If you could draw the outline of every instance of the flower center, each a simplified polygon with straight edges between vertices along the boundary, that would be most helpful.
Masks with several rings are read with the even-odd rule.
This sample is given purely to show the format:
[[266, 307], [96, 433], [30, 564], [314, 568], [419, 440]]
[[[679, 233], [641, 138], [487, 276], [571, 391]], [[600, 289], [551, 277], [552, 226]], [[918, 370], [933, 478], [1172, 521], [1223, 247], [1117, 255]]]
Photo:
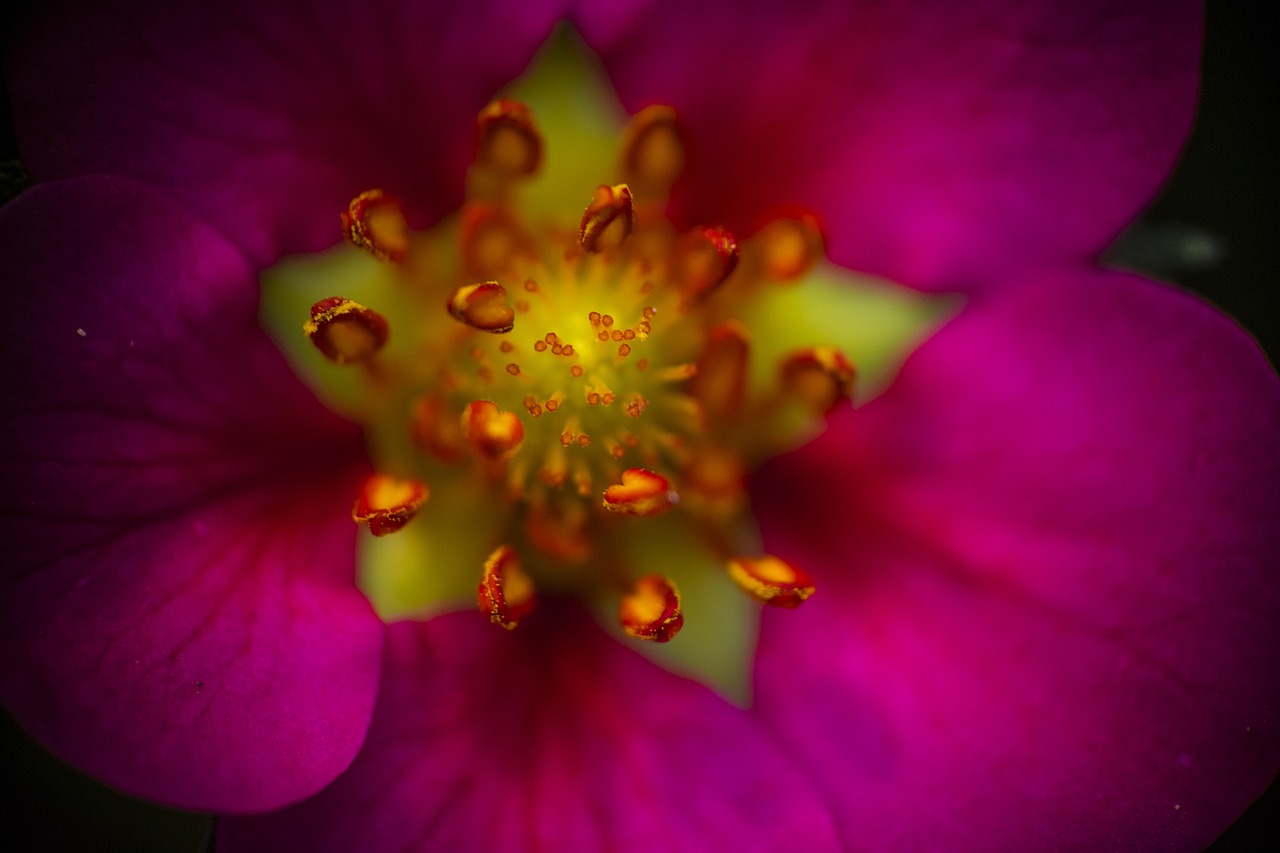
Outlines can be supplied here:
[[[563, 181], [584, 140], [540, 127], [538, 111], [524, 101], [502, 97], [479, 111], [466, 203], [459, 214], [420, 234], [409, 229], [398, 198], [378, 188], [358, 195], [341, 216], [344, 233], [367, 260], [345, 253], [301, 271], [284, 264], [264, 279], [264, 315], [273, 327], [272, 293], [316, 290], [318, 280], [343, 288], [312, 301], [305, 331], [315, 350], [301, 373], [338, 409], [364, 424], [376, 470], [356, 499], [352, 517], [378, 539], [364, 539], [364, 585], [387, 616], [422, 615], [454, 605], [461, 589], [490, 621], [509, 629], [535, 614], [540, 592], [566, 592], [583, 597], [627, 636], [660, 644], [694, 634], [695, 657], [750, 657], [754, 620], [741, 601], [796, 608], [815, 591], [805, 570], [761, 549], [750, 514], [744, 476], [765, 458], [800, 444], [819, 431], [826, 415], [852, 398], [856, 370], [839, 339], [810, 326], [805, 294], [823, 288], [823, 239], [815, 216], [804, 214], [776, 218], [745, 240], [714, 224], [681, 231], [666, 215], [668, 193], [685, 165], [681, 126], [672, 108], [652, 105], [631, 118], [615, 137], [613, 157], [584, 157], [603, 173]], [[528, 88], [561, 91], [566, 85], [553, 54]], [[544, 189], [543, 171], [558, 175], [559, 190]]]

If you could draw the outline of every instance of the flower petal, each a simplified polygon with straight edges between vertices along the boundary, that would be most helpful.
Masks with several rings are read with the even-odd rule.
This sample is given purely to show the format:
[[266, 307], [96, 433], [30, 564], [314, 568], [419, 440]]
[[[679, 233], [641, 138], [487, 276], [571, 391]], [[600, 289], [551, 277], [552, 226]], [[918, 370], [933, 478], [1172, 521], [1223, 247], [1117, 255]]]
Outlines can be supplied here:
[[1171, 167], [1190, 125], [1197, 90], [1200, 3], [1153, 0], [1120, 4], [1099, 0], [1068, 3], [1001, 0], [962, 4], [949, 2], [809, 3], [803, 9], [779, 4], [656, 2], [592, 5], [581, 14], [584, 36], [599, 51], [630, 111], [653, 101], [673, 104], [689, 129], [691, 152], [684, 214], [692, 221], [721, 223], [744, 234], [768, 211], [780, 205], [809, 204], [823, 216], [830, 230], [829, 253], [837, 263], [913, 285], [947, 289], [982, 286], [995, 275], [1039, 261], [1097, 255], [1149, 200]]
[[[1280, 763], [1280, 587], [1277, 583], [1280, 383], [1252, 341], [1228, 320], [1190, 296], [1122, 274], [1082, 273], [1038, 276], [971, 307], [909, 359], [895, 387], [811, 446], [773, 467], [755, 485], [766, 543], [806, 561], [821, 588], [800, 619], [769, 617], [762, 632], [757, 674], [762, 710], [840, 801], [843, 835], [861, 849], [1039, 849], [1049, 842], [1060, 849], [1201, 849], [1264, 788]], [[796, 659], [797, 648], [823, 647], [832, 657]], [[790, 501], [794, 493], [823, 494], [822, 503]]]
[[3, 420], [0, 424], [0, 536], [6, 544], [0, 612], [0, 696], [23, 725], [60, 757], [129, 792], [190, 808], [240, 810], [276, 807], [314, 792], [347, 766], [364, 736], [377, 686], [381, 625], [353, 584], [354, 528], [348, 514], [364, 463], [359, 432], [318, 407], [257, 326], [255, 276], [237, 250], [149, 189], [121, 178], [83, 178], [37, 187], [0, 210], [0, 257], [4, 258]]
[[404, 197], [415, 220], [433, 219], [459, 205], [476, 113], [491, 96], [520, 73], [557, 18], [556, 3], [365, 3], [357, 10], [309, 0], [282, 3], [159, 4], [129, 1], [107, 11], [95, 3], [70, 4], [41, 18], [15, 44], [7, 69], [22, 159], [38, 182], [97, 172], [127, 175], [154, 186], [208, 220], [262, 267], [288, 252], [319, 249], [339, 240], [338, 215], [356, 194], [377, 185]]
[[743, 712], [731, 707], [702, 687], [662, 671], [599, 632], [585, 615], [552, 602], [510, 635], [473, 614], [452, 614], [421, 625], [402, 623], [390, 627], [382, 692], [366, 746], [348, 773], [314, 799], [274, 815], [227, 820], [218, 825], [221, 850], [303, 849], [319, 851], [449, 850], [762, 849], [832, 850], [836, 847], [823, 798]]

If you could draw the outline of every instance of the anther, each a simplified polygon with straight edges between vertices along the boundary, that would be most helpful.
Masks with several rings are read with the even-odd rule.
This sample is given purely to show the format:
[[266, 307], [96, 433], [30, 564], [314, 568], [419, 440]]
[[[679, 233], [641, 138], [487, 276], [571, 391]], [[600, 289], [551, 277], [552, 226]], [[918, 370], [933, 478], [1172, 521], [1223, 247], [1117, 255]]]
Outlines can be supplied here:
[[459, 239], [461, 258], [466, 269], [477, 278], [490, 278], [502, 275], [516, 257], [529, 252], [528, 237], [520, 228], [510, 212], [501, 207], [475, 203], [464, 207]]
[[379, 189], [372, 189], [358, 195], [349, 204], [348, 209], [340, 214], [343, 232], [350, 242], [381, 260], [397, 262], [403, 259], [409, 247], [409, 233], [402, 206], [397, 198]]
[[659, 474], [643, 468], [630, 468], [622, 472], [619, 483], [608, 486], [604, 491], [603, 504], [605, 509], [622, 515], [643, 516], [657, 515], [671, 508], [679, 499], [678, 494], [672, 489], [668, 479]]
[[808, 272], [824, 253], [824, 239], [816, 217], [808, 212], [773, 220], [764, 226], [751, 241], [752, 245], [761, 247], [765, 274], [773, 278], [783, 280], [793, 280]]
[[494, 169], [510, 177], [525, 177], [537, 172], [541, 162], [543, 142], [528, 105], [512, 100], [500, 99], [489, 103], [477, 116], [476, 131], [476, 161], [478, 165]]
[[678, 263], [677, 276], [680, 288], [688, 299], [693, 300], [704, 298], [721, 285], [732, 274], [739, 260], [739, 248], [735, 237], [726, 229], [718, 227], [701, 227], [682, 236], [678, 250]]
[[477, 592], [477, 603], [481, 612], [488, 614], [490, 621], [508, 630], [514, 629], [519, 621], [531, 613], [536, 603], [535, 589], [532, 580], [523, 570], [519, 557], [513, 548], [504, 544], [498, 548], [486, 559]]
[[598, 186], [582, 218], [579, 233], [579, 243], [587, 253], [596, 253], [617, 247], [629, 236], [634, 226], [634, 212], [631, 191], [625, 183], [613, 186], [603, 185]]
[[453, 462], [460, 458], [466, 444], [458, 418], [448, 411], [443, 397], [436, 394], [428, 394], [416, 400], [410, 413], [410, 435], [415, 445], [445, 462]]
[[750, 348], [745, 328], [735, 321], [727, 321], [712, 330], [696, 364], [696, 373], [691, 377], [689, 388], [711, 414], [718, 417], [732, 417], [740, 411], [746, 399], [747, 373]]
[[815, 592], [814, 582], [806, 572], [790, 563], [771, 555], [765, 555], [757, 558], [737, 557], [728, 562], [728, 574], [744, 591], [766, 604], [794, 610]]
[[389, 329], [386, 319], [379, 313], [351, 300], [340, 297], [330, 297], [317, 302], [311, 307], [310, 318], [302, 327], [310, 339], [326, 358], [340, 364], [364, 361], [381, 349], [388, 339]]
[[410, 521], [429, 496], [429, 490], [424, 483], [411, 479], [401, 479], [388, 475], [375, 473], [366, 480], [359, 492], [352, 508], [352, 519], [357, 523], [366, 524], [373, 535], [382, 536], [398, 531]]
[[582, 563], [591, 556], [592, 542], [586, 528], [587, 518], [582, 504], [576, 501], [552, 508], [544, 505], [534, 505], [525, 516], [524, 533], [536, 548], [551, 557], [573, 563]]
[[461, 417], [462, 431], [466, 440], [484, 456], [491, 459], [501, 459], [513, 453], [523, 441], [524, 427], [519, 417], [512, 412], [501, 411], [493, 401], [475, 401], [467, 404]]
[[788, 357], [782, 364], [782, 380], [784, 389], [787, 393], [807, 401], [819, 412], [826, 414], [842, 403], [851, 398], [856, 374], [855, 367], [839, 349], [828, 346], [820, 346], [799, 351]]
[[473, 328], [497, 334], [503, 334], [512, 330], [514, 323], [514, 311], [507, 303], [507, 290], [497, 283], [491, 281], [459, 287], [450, 298], [446, 306], [450, 314], [456, 319]]
[[635, 638], [664, 643], [672, 639], [683, 626], [683, 617], [680, 595], [673, 582], [659, 575], [650, 575], [640, 579], [620, 601], [619, 620], [626, 633]]
[[641, 197], [660, 198], [666, 194], [684, 167], [684, 147], [674, 109], [664, 105], [652, 105], [642, 110], [632, 118], [625, 133], [623, 145], [623, 170], [629, 181], [634, 182]]

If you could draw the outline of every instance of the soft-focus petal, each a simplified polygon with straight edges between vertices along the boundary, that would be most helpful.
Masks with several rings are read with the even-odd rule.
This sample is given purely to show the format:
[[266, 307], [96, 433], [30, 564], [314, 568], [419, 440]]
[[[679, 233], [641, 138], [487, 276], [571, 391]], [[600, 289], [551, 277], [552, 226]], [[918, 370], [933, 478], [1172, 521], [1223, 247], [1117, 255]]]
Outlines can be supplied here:
[[823, 793], [795, 770], [787, 754], [745, 714], [723, 702], [704, 687], [662, 671], [601, 633], [583, 614], [552, 604], [508, 635], [473, 614], [452, 614], [421, 625], [403, 623], [390, 628], [382, 691], [367, 745], [348, 772], [315, 799], [274, 815], [222, 821], [218, 827], [221, 851], [296, 849], [316, 851], [543, 850], [832, 850], [836, 841]]
[[[1227, 319], [1188, 295], [1128, 276], [1096, 272], [1040, 276], [973, 306], [912, 357], [892, 390], [759, 479], [755, 493], [769, 546], [808, 560], [820, 588], [800, 619], [771, 617], [762, 633], [757, 685], [762, 710], [827, 788], [837, 794], [844, 838], [859, 849], [1039, 849], [1051, 838], [1056, 849], [1201, 849], [1263, 789], [1280, 761], [1280, 588], [1275, 575], [1280, 505], [1280, 384], [1253, 342]], [[824, 496], [822, 506], [787, 502], [794, 487]], [[797, 656], [794, 650], [817, 648], [830, 656]]]
[[416, 220], [436, 218], [459, 204], [475, 114], [494, 93], [522, 71], [559, 16], [554, 4], [493, 2], [443, 3], [370, 2], [352, 6], [306, 0], [284, 2], [158, 3], [127, 1], [71, 3], [42, 16], [17, 39], [6, 67], [22, 158], [38, 182], [98, 172], [126, 175], [152, 185], [204, 217], [262, 266], [286, 253], [321, 248], [338, 240], [337, 215], [357, 193], [378, 185], [406, 199]]
[[1050, 2], [1046, 0], [815, 2], [800, 5], [656, 2], [589, 5], [581, 14], [584, 36], [602, 56], [629, 110], [653, 101], [672, 103], [688, 126], [693, 147], [684, 213], [690, 218], [747, 230], [772, 206], [807, 203], [822, 214], [831, 229], [831, 259], [848, 267], [885, 275], [903, 283], [952, 289], [979, 285], [1028, 261], [1095, 256], [1135, 216], [1166, 177], [1190, 125], [1196, 96], [1201, 4], [1184, 0]]
[[257, 327], [255, 276], [241, 255], [221, 238], [145, 187], [115, 178], [83, 178], [38, 187], [0, 210], [0, 278], [5, 284], [2, 348], [4, 416], [0, 431], [4, 564], [0, 614], [0, 681], [4, 703], [33, 734], [59, 756], [125, 790], [186, 807], [233, 810], [275, 807], [316, 791], [347, 766], [361, 741], [372, 710], [380, 660], [381, 625], [352, 583], [354, 526], [347, 515], [363, 461], [359, 433], [319, 407]]

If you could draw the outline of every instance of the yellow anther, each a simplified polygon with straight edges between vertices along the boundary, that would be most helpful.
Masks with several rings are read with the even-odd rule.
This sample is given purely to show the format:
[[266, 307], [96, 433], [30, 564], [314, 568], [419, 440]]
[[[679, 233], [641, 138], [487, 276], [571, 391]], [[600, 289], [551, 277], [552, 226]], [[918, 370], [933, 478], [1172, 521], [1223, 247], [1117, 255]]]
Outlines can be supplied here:
[[317, 302], [311, 307], [310, 318], [303, 326], [305, 333], [326, 358], [340, 364], [365, 361], [379, 351], [388, 339], [389, 327], [385, 318], [377, 312], [351, 300], [340, 297], [330, 297]]
[[659, 575], [649, 575], [639, 580], [620, 602], [619, 619], [624, 630], [632, 637], [663, 643], [672, 639], [683, 626], [683, 616], [679, 592], [672, 581]]
[[373, 474], [365, 482], [358, 494], [352, 509], [352, 518], [354, 522], [365, 524], [375, 536], [383, 536], [399, 530], [409, 522], [429, 496], [429, 490], [424, 483], [411, 479], [403, 479], [383, 474]]
[[349, 204], [348, 209], [341, 214], [341, 221], [344, 234], [351, 243], [368, 252], [380, 260], [399, 261], [406, 255], [409, 244], [409, 232], [400, 200], [378, 188], [357, 195]]

